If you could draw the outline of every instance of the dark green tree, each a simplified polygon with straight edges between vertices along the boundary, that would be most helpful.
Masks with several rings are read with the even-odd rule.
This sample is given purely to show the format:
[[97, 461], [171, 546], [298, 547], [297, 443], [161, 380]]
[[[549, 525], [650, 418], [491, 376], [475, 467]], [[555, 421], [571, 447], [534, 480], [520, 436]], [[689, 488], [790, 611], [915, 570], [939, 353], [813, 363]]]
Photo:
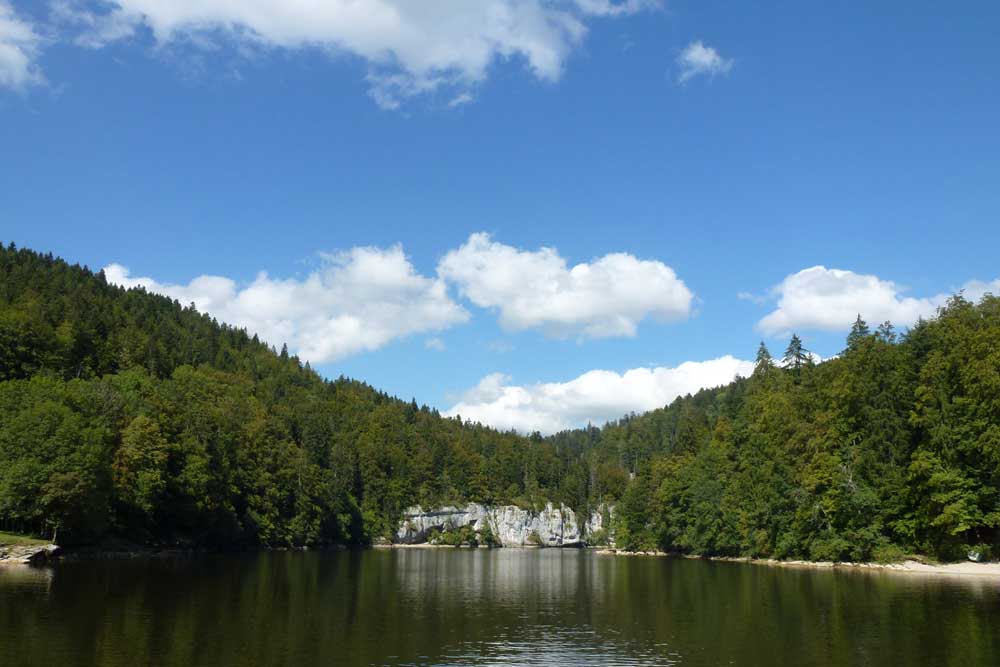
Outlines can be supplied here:
[[851, 350], [856, 348], [862, 341], [870, 335], [870, 330], [867, 324], [859, 314], [856, 319], [847, 338], [847, 349]]

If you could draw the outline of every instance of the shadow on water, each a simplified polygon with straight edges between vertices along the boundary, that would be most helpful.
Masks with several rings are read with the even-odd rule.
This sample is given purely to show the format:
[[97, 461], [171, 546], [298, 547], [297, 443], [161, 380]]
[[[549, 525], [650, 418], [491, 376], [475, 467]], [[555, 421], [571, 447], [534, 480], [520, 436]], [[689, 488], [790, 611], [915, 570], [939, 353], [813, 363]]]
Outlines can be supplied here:
[[1000, 584], [990, 581], [863, 572], [773, 568], [742, 564], [655, 558], [615, 558], [577, 550], [413, 550], [359, 552], [231, 554], [65, 563], [45, 570], [20, 568], [0, 570], [0, 663], [24, 665], [76, 664], [85, 665], [620, 665], [883, 665], [997, 665], [1000, 640]]

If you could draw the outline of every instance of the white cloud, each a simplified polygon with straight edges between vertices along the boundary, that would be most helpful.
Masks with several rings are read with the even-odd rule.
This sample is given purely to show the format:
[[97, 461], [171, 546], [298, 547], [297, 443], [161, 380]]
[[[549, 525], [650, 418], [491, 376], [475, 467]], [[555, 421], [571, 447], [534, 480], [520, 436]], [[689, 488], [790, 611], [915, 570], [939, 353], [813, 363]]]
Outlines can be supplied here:
[[51, 14], [57, 24], [75, 27], [77, 31], [72, 43], [85, 48], [98, 49], [112, 42], [131, 37], [135, 34], [137, 25], [135, 18], [121, 11], [113, 11], [103, 14], [96, 13], [89, 8], [86, 0], [52, 0], [50, 4]]
[[705, 46], [702, 41], [695, 41], [688, 45], [677, 58], [677, 63], [680, 69], [678, 79], [680, 83], [684, 83], [697, 76], [701, 75], [714, 76], [718, 74], [727, 74], [731, 69], [734, 63], [734, 59], [727, 59], [722, 57], [715, 48]]
[[685, 362], [676, 367], [637, 368], [620, 373], [604, 370], [592, 370], [568, 382], [527, 385], [512, 385], [508, 376], [496, 373], [485, 377], [445, 414], [473, 420], [502, 429], [514, 429], [524, 432], [539, 431], [546, 434], [591, 423], [600, 424], [632, 412], [640, 413], [666, 405], [678, 397], [706, 388], [727, 384], [737, 375], [748, 376], [753, 372], [754, 363], [728, 356], [701, 362]]
[[659, 261], [641, 260], [624, 253], [609, 254], [591, 262], [568, 267], [565, 259], [553, 248], [525, 251], [493, 241], [488, 233], [475, 233], [462, 246], [445, 254], [438, 266], [438, 275], [458, 286], [462, 294], [478, 306], [498, 309], [502, 327], [514, 331], [538, 328], [551, 336], [560, 338], [572, 335], [587, 337], [633, 336], [640, 321], [649, 315], [664, 321], [687, 318], [691, 311], [693, 294], [671, 268]]
[[159, 47], [170, 44], [215, 43], [222, 36], [248, 48], [317, 49], [360, 57], [370, 68], [371, 95], [380, 106], [396, 109], [404, 99], [445, 86], [462, 88], [485, 79], [492, 64], [499, 60], [522, 59], [537, 79], [551, 82], [559, 79], [569, 55], [585, 38], [588, 22], [594, 18], [634, 13], [659, 4], [651, 0], [455, 0], [224, 0], [109, 0], [103, 3], [86, 0], [61, 0], [60, 16], [83, 28], [77, 43], [94, 47], [135, 34], [141, 27], [150, 30]]
[[488, 351], [499, 354], [504, 354], [514, 350], [514, 345], [508, 341], [504, 340], [494, 340], [486, 343], [485, 347]]
[[634, 13], [647, 9], [651, 9], [658, 8], [662, 3], [658, 0], [623, 0], [619, 1], [607, 0], [573, 0], [576, 5], [584, 12], [588, 14], [600, 16], [611, 16]]
[[44, 77], [37, 62], [40, 49], [41, 38], [35, 31], [31, 23], [24, 19], [18, 17], [13, 8], [6, 0], [0, 0], [0, 87], [21, 91], [29, 86], [44, 83]]
[[285, 343], [304, 360], [314, 363], [329, 362], [362, 352], [376, 350], [394, 340], [414, 334], [440, 331], [468, 320], [468, 313], [448, 297], [444, 281], [420, 276], [398, 246], [385, 250], [367, 247], [324, 256], [322, 266], [302, 279], [273, 279], [263, 272], [249, 285], [240, 288], [232, 279], [218, 276], [201, 276], [184, 285], [161, 284], [150, 278], [133, 278], [127, 268], [114, 263], [103, 269], [109, 282], [127, 287], [141, 286], [150, 291], [168, 295], [185, 305], [193, 302], [200, 311], [209, 313], [219, 320], [249, 330], [276, 347]]
[[978, 301], [987, 293], [1000, 297], [1000, 278], [989, 282], [974, 280], [967, 282], [962, 288], [964, 298], [974, 302]]
[[448, 102], [448, 106], [452, 108], [472, 103], [474, 99], [473, 95], [467, 92], [461, 92]]
[[[903, 289], [895, 283], [872, 275], [859, 274], [851, 271], [815, 266], [790, 275], [772, 290], [772, 298], [777, 298], [777, 308], [759, 321], [758, 329], [768, 335], [786, 334], [794, 330], [816, 330], [841, 331], [849, 329], [858, 315], [873, 325], [889, 320], [897, 326], [910, 326], [921, 317], [929, 318], [947, 301], [949, 293], [920, 298], [902, 296]], [[1000, 279], [992, 282], [970, 281], [962, 288], [966, 298], [976, 301], [986, 292], [1000, 293]]]
[[737, 293], [737, 298], [741, 300], [757, 304], [767, 303], [768, 299], [768, 296], [755, 294], [745, 291], [741, 291]]
[[432, 337], [425, 340], [424, 343], [425, 347], [430, 350], [440, 351], [441, 352], [446, 351], [447, 347], [445, 343], [441, 338], [437, 337]]

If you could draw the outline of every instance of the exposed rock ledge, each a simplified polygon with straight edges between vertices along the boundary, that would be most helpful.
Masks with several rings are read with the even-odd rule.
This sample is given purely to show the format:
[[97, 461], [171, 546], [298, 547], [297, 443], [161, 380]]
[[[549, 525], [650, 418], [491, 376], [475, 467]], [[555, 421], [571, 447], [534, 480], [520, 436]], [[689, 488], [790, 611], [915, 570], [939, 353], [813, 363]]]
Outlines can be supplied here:
[[0, 546], [0, 565], [13, 564], [40, 564], [57, 557], [61, 551], [59, 547], [53, 544], [45, 545], [4, 545]]
[[609, 517], [613, 516], [613, 507], [603, 505], [591, 514], [581, 528], [574, 511], [564, 505], [556, 507], [550, 502], [540, 511], [526, 510], [513, 505], [493, 506], [471, 503], [463, 507], [449, 506], [425, 510], [419, 506], [406, 509], [392, 541], [397, 544], [424, 544], [437, 533], [453, 531], [468, 526], [477, 533], [489, 532], [503, 547], [539, 546], [554, 547], [575, 547], [587, 545], [587, 537], [599, 535], [607, 538]]

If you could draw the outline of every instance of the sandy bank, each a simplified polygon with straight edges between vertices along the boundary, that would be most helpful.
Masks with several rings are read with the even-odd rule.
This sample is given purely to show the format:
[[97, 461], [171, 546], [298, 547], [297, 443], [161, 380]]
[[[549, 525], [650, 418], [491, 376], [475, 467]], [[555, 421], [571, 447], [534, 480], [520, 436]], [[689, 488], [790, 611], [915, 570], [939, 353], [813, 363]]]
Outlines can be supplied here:
[[715, 557], [704, 558], [696, 556], [678, 556], [661, 552], [627, 552], [608, 549], [601, 549], [596, 552], [602, 555], [627, 556], [639, 556], [678, 557], [726, 562], [745, 563], [764, 566], [818, 569], [834, 569], [868, 571], [879, 571], [927, 575], [960, 576], [990, 578], [1000, 580], [1000, 562], [985, 563], [978, 563], [969, 561], [940, 564], [930, 564], [914, 560], [907, 560], [897, 563], [864, 563], [816, 561], [760, 559]]

